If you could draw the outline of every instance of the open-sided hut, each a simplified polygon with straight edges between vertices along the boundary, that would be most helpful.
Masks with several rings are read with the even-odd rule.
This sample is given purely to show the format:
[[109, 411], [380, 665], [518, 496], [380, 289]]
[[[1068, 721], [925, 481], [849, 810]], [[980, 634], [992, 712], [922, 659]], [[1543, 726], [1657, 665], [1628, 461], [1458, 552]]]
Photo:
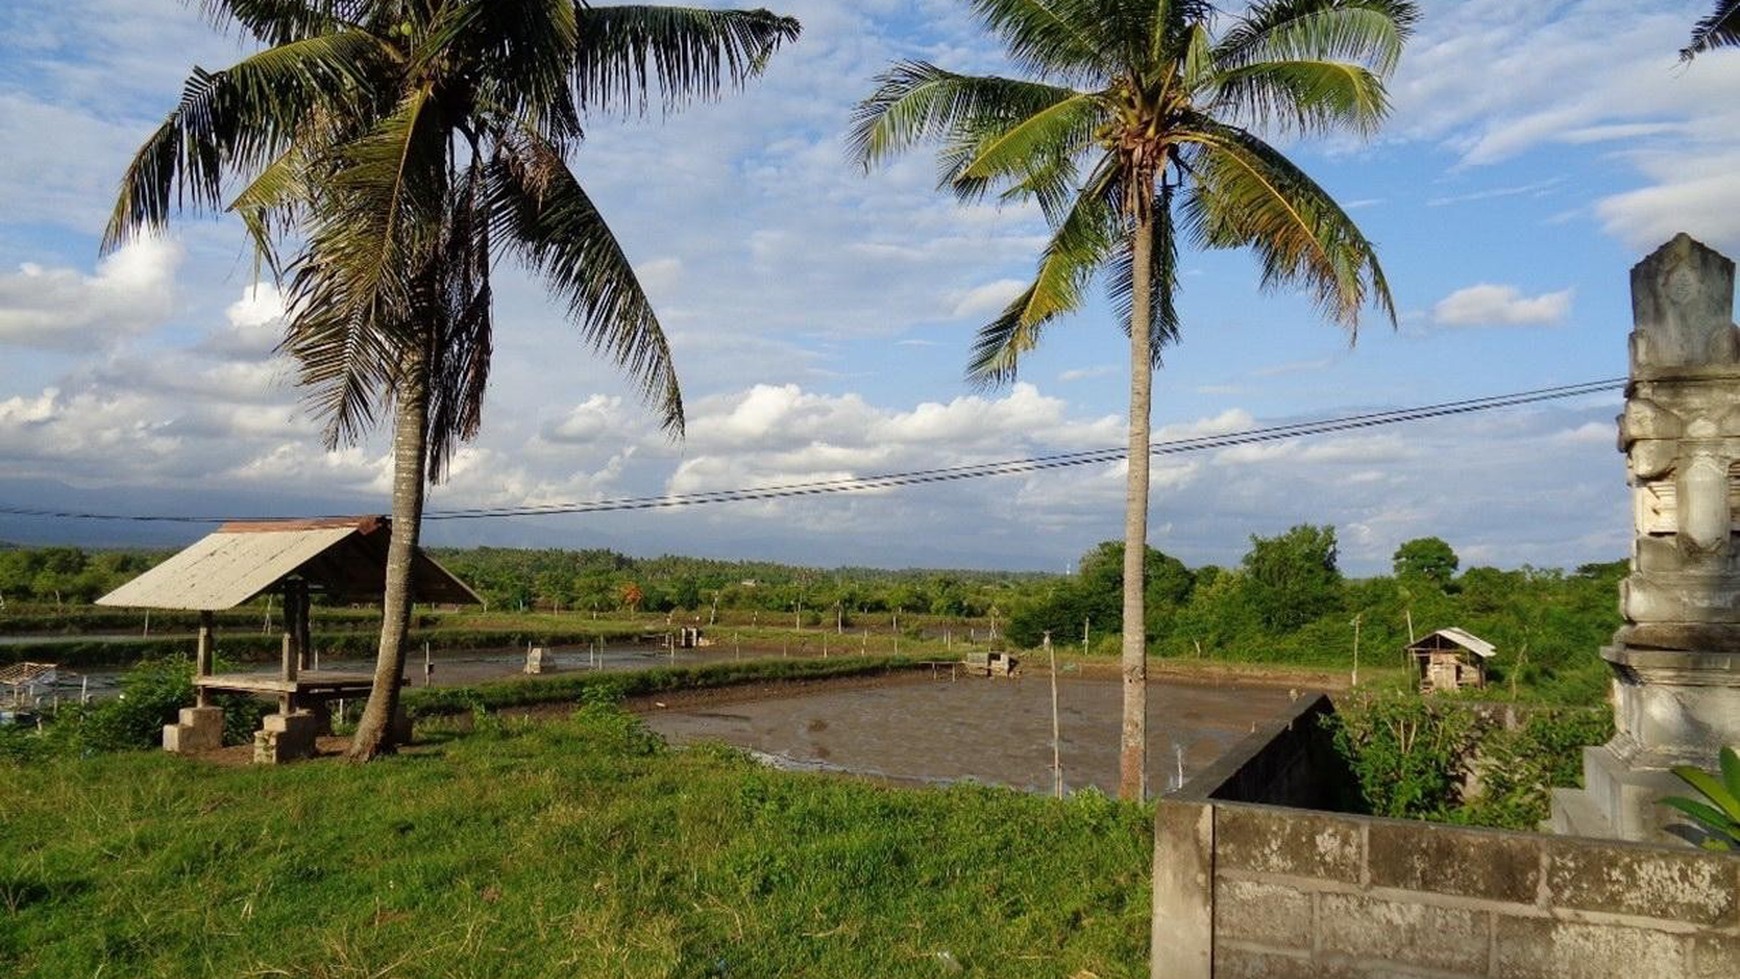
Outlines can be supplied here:
[[[277, 697], [281, 719], [321, 711], [330, 699], [365, 696], [373, 689], [373, 675], [314, 670], [309, 614], [311, 595], [323, 595], [342, 602], [372, 602], [384, 595], [390, 522], [386, 517], [370, 516], [311, 520], [238, 522], [227, 524], [97, 601], [98, 605], [197, 611], [202, 614], [196, 651], [197, 707], [183, 713], [183, 723], [165, 729], [165, 747], [175, 750], [212, 746], [221, 733], [221, 714], [207, 702], [210, 690], [230, 690]], [[212, 613], [236, 607], [269, 593], [282, 597], [284, 629], [280, 669], [276, 672], [213, 674]], [[419, 548], [412, 570], [412, 601], [447, 604], [476, 604], [481, 601], [468, 587]]]
[[1413, 657], [1420, 689], [1426, 693], [1452, 691], [1467, 687], [1484, 688], [1486, 677], [1486, 661], [1497, 653], [1492, 644], [1462, 629], [1452, 627], [1438, 630], [1409, 645], [1406, 649]]

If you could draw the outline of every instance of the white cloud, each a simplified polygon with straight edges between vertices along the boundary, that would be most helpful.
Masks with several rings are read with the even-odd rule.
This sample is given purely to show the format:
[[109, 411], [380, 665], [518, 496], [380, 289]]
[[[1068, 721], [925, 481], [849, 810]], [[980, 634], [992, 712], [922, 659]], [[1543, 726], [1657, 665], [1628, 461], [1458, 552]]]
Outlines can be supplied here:
[[1478, 284], [1455, 291], [1434, 305], [1433, 320], [1440, 324], [1460, 326], [1522, 325], [1553, 325], [1563, 322], [1570, 312], [1574, 290], [1568, 289], [1531, 297], [1525, 296], [1513, 285]]
[[1640, 169], [1655, 181], [1654, 185], [1606, 197], [1595, 205], [1605, 230], [1638, 250], [1651, 250], [1683, 231], [1717, 247], [1731, 249], [1740, 244], [1740, 161], [1740, 145], [1729, 151], [1688, 156], [1674, 153], [1660, 153], [1637, 157]]
[[160, 324], [173, 309], [175, 272], [184, 255], [180, 246], [163, 239], [141, 239], [100, 260], [91, 276], [66, 268], [48, 269], [34, 263], [23, 263], [17, 272], [0, 276], [0, 343], [41, 349], [82, 351], [107, 347], [124, 338], [142, 333]]
[[1058, 379], [1063, 382], [1072, 382], [1120, 375], [1124, 369], [1117, 365], [1097, 365], [1091, 367], [1071, 369], [1061, 372]]
[[954, 296], [948, 315], [954, 318], [981, 317], [999, 314], [1027, 287], [1027, 283], [1017, 279], [1007, 278], [984, 284]]

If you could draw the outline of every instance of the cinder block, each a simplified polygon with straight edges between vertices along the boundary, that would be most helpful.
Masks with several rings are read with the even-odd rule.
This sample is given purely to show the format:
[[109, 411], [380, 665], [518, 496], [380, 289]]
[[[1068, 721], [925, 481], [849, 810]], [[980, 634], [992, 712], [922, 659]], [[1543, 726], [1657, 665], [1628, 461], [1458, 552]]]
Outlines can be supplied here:
[[278, 713], [266, 715], [262, 721], [262, 729], [255, 734], [255, 763], [276, 764], [298, 759], [311, 757], [315, 754], [318, 722], [311, 712], [297, 711], [289, 714]]
[[1540, 837], [1464, 829], [1422, 822], [1372, 821], [1368, 836], [1370, 885], [1527, 904], [1536, 903], [1540, 877]]
[[1360, 882], [1363, 853], [1359, 821], [1348, 817], [1293, 809], [1221, 805], [1215, 807], [1215, 870], [1235, 870], [1320, 878], [1355, 884]]
[[[1331, 964], [1312, 961], [1309, 957], [1285, 955], [1247, 949], [1225, 947], [1216, 945], [1214, 979], [1377, 979], [1373, 974], [1345, 964]], [[1384, 979], [1395, 979], [1392, 973]]]
[[179, 724], [165, 725], [163, 733], [163, 746], [165, 750], [182, 753], [216, 750], [222, 746], [223, 724], [223, 713], [221, 707], [202, 707], [182, 708], [179, 712]]
[[1625, 914], [1711, 926], [1733, 925], [1737, 922], [1736, 868], [1740, 861], [1728, 856], [1636, 846], [1615, 845], [1574, 839], [1553, 839], [1548, 848], [1548, 882], [1554, 907]]
[[1336, 953], [1360, 960], [1380, 960], [1397, 965], [1419, 967], [1484, 976], [1490, 956], [1490, 913], [1349, 895], [1326, 894], [1319, 896], [1317, 928], [1320, 952]]
[[1644, 928], [1499, 916], [1495, 926], [1496, 962], [1495, 979], [1669, 979], [1687, 974], [1690, 964], [1689, 945], [1692, 938]]
[[1311, 894], [1293, 887], [1253, 881], [1222, 881], [1215, 884], [1214, 908], [1216, 937], [1293, 949], [1308, 953], [1312, 946], [1312, 913]]

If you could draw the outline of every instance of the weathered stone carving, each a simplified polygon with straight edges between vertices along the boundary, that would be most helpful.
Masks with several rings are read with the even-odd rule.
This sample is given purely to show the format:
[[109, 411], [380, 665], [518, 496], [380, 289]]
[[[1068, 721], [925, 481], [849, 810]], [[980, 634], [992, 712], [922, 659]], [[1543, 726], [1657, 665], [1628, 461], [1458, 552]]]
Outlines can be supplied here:
[[[1722, 744], [1740, 743], [1740, 474], [1740, 330], [1733, 322], [1734, 263], [1682, 233], [1631, 269], [1634, 320], [1626, 407], [1619, 419], [1619, 449], [1626, 454], [1635, 525], [1631, 573], [1621, 586], [1621, 608], [1625, 623], [1602, 654], [1615, 671], [1614, 700], [1617, 734], [1609, 744], [1585, 753], [1585, 790], [1607, 825], [1601, 834], [1647, 839], [1659, 835], [1662, 822], [1655, 800], [1678, 786], [1667, 770], [1681, 762], [1711, 767]], [[1555, 807], [1554, 824], [1563, 831], [1600, 832], [1593, 816], [1576, 819], [1574, 800], [1565, 796]]]

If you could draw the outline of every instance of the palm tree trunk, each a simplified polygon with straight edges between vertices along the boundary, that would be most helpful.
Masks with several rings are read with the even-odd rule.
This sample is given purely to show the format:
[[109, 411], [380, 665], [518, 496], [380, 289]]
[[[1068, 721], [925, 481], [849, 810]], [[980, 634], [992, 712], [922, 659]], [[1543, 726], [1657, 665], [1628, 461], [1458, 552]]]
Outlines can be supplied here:
[[392, 522], [386, 569], [383, 615], [373, 686], [347, 757], [362, 762], [396, 750], [393, 720], [397, 713], [406, 652], [405, 646], [412, 603], [412, 574], [424, 502], [429, 395], [425, 351], [416, 350], [408, 356], [396, 398]]
[[1145, 796], [1147, 709], [1145, 613], [1145, 565], [1150, 473], [1150, 439], [1152, 384], [1151, 318], [1153, 213], [1146, 207], [1139, 212], [1132, 243], [1133, 276], [1130, 333], [1131, 367], [1123, 583], [1123, 614], [1121, 666], [1123, 695], [1119, 795], [1120, 799], [1141, 801]]

